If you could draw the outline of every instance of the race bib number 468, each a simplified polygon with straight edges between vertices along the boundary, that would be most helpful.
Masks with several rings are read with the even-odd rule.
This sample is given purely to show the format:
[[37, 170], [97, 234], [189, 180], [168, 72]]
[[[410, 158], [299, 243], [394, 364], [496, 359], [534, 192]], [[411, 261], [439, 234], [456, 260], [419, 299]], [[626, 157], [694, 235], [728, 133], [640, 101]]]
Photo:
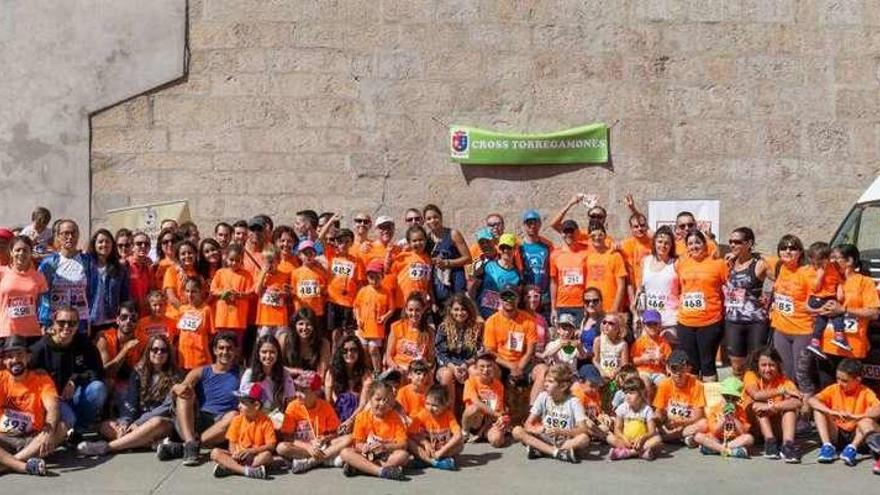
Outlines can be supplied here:
[[698, 311], [702, 311], [706, 309], [706, 303], [704, 294], [701, 292], [689, 292], [683, 294], [682, 299], [682, 307], [688, 310]]

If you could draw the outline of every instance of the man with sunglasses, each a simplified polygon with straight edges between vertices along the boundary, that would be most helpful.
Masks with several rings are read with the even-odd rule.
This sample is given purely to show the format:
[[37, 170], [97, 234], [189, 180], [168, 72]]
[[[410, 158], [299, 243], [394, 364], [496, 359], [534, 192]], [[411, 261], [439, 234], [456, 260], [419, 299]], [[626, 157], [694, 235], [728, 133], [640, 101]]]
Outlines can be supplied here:
[[[607, 212], [604, 207], [597, 204], [598, 198], [594, 195], [589, 195], [582, 193], [576, 193], [569, 201], [552, 219], [550, 223], [551, 228], [561, 234], [563, 234], [563, 224], [565, 223], [567, 214], [571, 208], [580, 203], [585, 204], [588, 208], [588, 214], [589, 224], [601, 224], [606, 230]], [[579, 230], [575, 236], [575, 240], [579, 243], [583, 244], [587, 250], [592, 250], [592, 244], [590, 240], [589, 232]], [[611, 235], [606, 235], [605, 244], [607, 248], [611, 248], [615, 245], [615, 241]], [[632, 213], [639, 213], [632, 206], [631, 209]]]
[[[688, 233], [699, 228], [694, 215], [688, 211], [681, 211], [676, 217], [675, 229], [676, 245], [676, 254], [683, 259], [689, 256], [685, 239]], [[720, 258], [720, 253], [717, 244], [710, 233], [705, 232], [708, 254], [710, 258]]]
[[350, 255], [357, 257], [369, 250], [371, 241], [369, 234], [372, 224], [372, 219], [369, 213], [363, 212], [357, 212], [353, 219], [353, 224], [354, 240], [349, 252]]
[[108, 377], [117, 377], [125, 379], [134, 368], [140, 359], [143, 352], [143, 343], [136, 337], [135, 330], [138, 320], [138, 314], [137, 309], [133, 302], [128, 301], [120, 304], [116, 322], [116, 327], [105, 330], [98, 335], [95, 345], [99, 353], [106, 373]]
[[33, 367], [44, 370], [52, 376], [61, 399], [60, 408], [61, 418], [72, 430], [68, 435], [68, 442], [74, 446], [79, 443], [82, 434], [90, 429], [103, 408], [108, 396], [109, 391], [104, 381], [104, 368], [99, 351], [87, 336], [77, 332], [79, 317], [77, 310], [70, 306], [62, 306], [56, 310], [47, 333], [31, 348]]
[[139, 314], [148, 314], [147, 294], [155, 288], [156, 268], [149, 256], [151, 244], [149, 236], [141, 231], [133, 233], [132, 240], [132, 256], [127, 260], [129, 272], [129, 293], [132, 301], [136, 303]]

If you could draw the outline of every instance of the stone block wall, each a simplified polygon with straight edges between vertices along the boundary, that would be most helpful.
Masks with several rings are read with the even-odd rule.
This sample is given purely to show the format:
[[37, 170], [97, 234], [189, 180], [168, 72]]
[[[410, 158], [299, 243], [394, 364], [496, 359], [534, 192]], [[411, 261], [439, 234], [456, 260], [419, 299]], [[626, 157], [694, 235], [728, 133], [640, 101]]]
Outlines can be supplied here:
[[[828, 238], [852, 203], [880, 171], [880, 0], [311, 0], [189, 0], [191, 62], [187, 81], [127, 102], [92, 117], [93, 221], [99, 225], [107, 208], [171, 199], [189, 199], [196, 220], [206, 225], [264, 211], [286, 224], [297, 209], [368, 211], [402, 217], [404, 208], [433, 202], [442, 206], [449, 224], [472, 232], [488, 211], [501, 211], [514, 226], [522, 209], [537, 206], [547, 216], [575, 192], [596, 192], [609, 207], [612, 232], [625, 233], [624, 193], [633, 191], [644, 208], [648, 199], [721, 199], [723, 239], [735, 225], [752, 225], [762, 247], [772, 246], [782, 233], [797, 232], [807, 242]], [[462, 167], [447, 160], [447, 122], [524, 132], [551, 131], [594, 121], [616, 123], [612, 131], [613, 166]], [[585, 209], [575, 209], [575, 218], [584, 221]]]

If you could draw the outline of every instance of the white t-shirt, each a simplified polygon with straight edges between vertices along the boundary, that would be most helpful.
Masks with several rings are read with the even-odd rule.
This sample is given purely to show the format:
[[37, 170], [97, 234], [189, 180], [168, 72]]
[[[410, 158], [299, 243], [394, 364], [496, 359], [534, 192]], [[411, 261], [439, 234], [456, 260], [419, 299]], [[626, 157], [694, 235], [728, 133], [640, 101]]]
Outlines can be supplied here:
[[[262, 405], [262, 409], [267, 412], [279, 409], [283, 411], [284, 404], [276, 404], [273, 402], [274, 392], [274, 384], [269, 376], [260, 381], [263, 390]], [[295, 385], [293, 379], [285, 369], [284, 374], [284, 391], [282, 395], [282, 399], [293, 399], [295, 394]], [[249, 367], [243, 373], [241, 377], [240, 383], [242, 387], [252, 382], [252, 371]]]
[[565, 401], [561, 403], [556, 403], [546, 391], [540, 393], [535, 400], [531, 408], [530, 414], [542, 418], [542, 422], [545, 428], [573, 429], [579, 423], [586, 420], [586, 415], [582, 403], [574, 397], [569, 395]]
[[90, 317], [87, 298], [87, 288], [88, 282], [83, 264], [77, 258], [68, 258], [60, 254], [54, 277], [51, 281], [51, 305], [53, 309], [67, 304], [78, 310], [80, 320], [86, 320]]
[[642, 284], [646, 299], [646, 309], [654, 309], [661, 314], [662, 326], [669, 327], [677, 324], [677, 313], [679, 305], [680, 287], [679, 279], [672, 261], [666, 264], [661, 270], [656, 272], [651, 270], [651, 265], [654, 257], [650, 255], [642, 259]]

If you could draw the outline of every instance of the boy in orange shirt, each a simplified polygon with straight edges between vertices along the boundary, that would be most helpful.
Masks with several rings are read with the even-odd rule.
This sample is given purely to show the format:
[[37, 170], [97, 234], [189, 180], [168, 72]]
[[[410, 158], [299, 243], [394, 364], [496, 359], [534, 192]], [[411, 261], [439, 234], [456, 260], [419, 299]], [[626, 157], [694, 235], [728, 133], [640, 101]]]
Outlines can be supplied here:
[[425, 361], [421, 359], [416, 359], [411, 362], [407, 371], [407, 376], [410, 383], [400, 388], [396, 395], [396, 399], [407, 415], [411, 418], [425, 406], [426, 396], [427, 391], [431, 384], [431, 380], [432, 374], [430, 365]]
[[272, 463], [277, 440], [272, 422], [261, 409], [262, 385], [258, 382], [245, 385], [240, 391], [233, 392], [239, 399], [239, 415], [233, 419], [226, 434], [230, 449], [213, 448], [210, 458], [217, 463], [212, 474], [218, 478], [236, 474], [255, 479], [267, 479], [266, 466]]
[[586, 378], [579, 378], [571, 385], [571, 394], [581, 402], [588, 419], [587, 425], [589, 434], [591, 439], [604, 442], [608, 434], [612, 431], [614, 423], [614, 419], [603, 411], [602, 406], [602, 399], [600, 393], [600, 388], [603, 384], [600, 377], [593, 375]]
[[705, 416], [705, 396], [703, 384], [693, 375], [689, 371], [687, 354], [681, 350], [674, 350], [666, 361], [666, 365], [669, 378], [661, 381], [657, 388], [653, 401], [653, 405], [657, 418], [658, 428], [664, 442], [683, 441], [689, 448], [697, 447], [693, 436], [703, 428], [701, 422]]
[[317, 395], [322, 386], [320, 375], [313, 372], [304, 372], [295, 379], [298, 398], [289, 403], [285, 411], [285, 417], [280, 431], [285, 438], [277, 447], [278, 454], [291, 460], [291, 473], [299, 474], [322, 465], [334, 466], [337, 462], [341, 465], [338, 455], [351, 441], [350, 435], [337, 436], [340, 421], [332, 405]]
[[420, 411], [413, 416], [413, 423], [410, 428], [416, 438], [410, 444], [410, 450], [421, 461], [435, 468], [445, 470], [456, 470], [455, 456], [462, 452], [464, 444], [462, 432], [449, 403], [448, 393], [445, 387], [441, 385], [433, 385], [426, 391], [424, 406]]
[[354, 240], [354, 233], [345, 227], [336, 232], [336, 237], [332, 240], [335, 244], [335, 249], [327, 249], [327, 255], [329, 267], [329, 279], [327, 289], [328, 298], [327, 309], [327, 329], [331, 331], [332, 344], [335, 349], [343, 334], [343, 330], [352, 328], [356, 325], [353, 313], [354, 301], [359, 288], [364, 283], [364, 267], [362, 261], [349, 253]]
[[353, 312], [358, 328], [358, 336], [367, 348], [372, 364], [372, 368], [376, 371], [381, 371], [382, 365], [382, 348], [386, 333], [385, 324], [393, 313], [388, 293], [381, 286], [384, 268], [384, 263], [380, 260], [373, 260], [366, 266], [366, 276], [368, 284], [359, 290], [354, 301]]
[[695, 433], [694, 438], [695, 442], [701, 446], [700, 450], [703, 455], [721, 455], [739, 458], [749, 458], [748, 447], [754, 444], [754, 438], [749, 432], [751, 426], [748, 421], [745, 409], [742, 404], [743, 384], [738, 378], [731, 376], [721, 382], [720, 389], [723, 401], [709, 408], [706, 419], [699, 421], [703, 427], [701, 432]]
[[410, 454], [406, 451], [407, 443], [407, 429], [401, 416], [392, 409], [395, 403], [393, 387], [382, 380], [375, 380], [368, 387], [369, 408], [359, 412], [355, 419], [351, 444], [342, 451], [340, 456], [344, 462], [343, 474], [348, 477], [363, 473], [385, 479], [406, 480], [402, 468], [410, 461]]
[[[813, 410], [814, 421], [822, 443], [817, 459], [818, 463], [831, 463], [838, 457], [837, 448], [844, 446], [839, 456], [848, 466], [856, 465], [856, 457], [867, 437], [872, 436], [871, 444], [877, 443], [876, 436], [880, 429], [877, 422], [880, 417], [880, 402], [874, 392], [862, 384], [863, 367], [860, 362], [852, 359], [843, 359], [837, 367], [836, 382], [808, 399], [808, 403]], [[873, 466], [874, 474], [880, 474], [880, 459]]]
[[484, 438], [494, 447], [499, 448], [506, 446], [510, 420], [506, 412], [504, 387], [500, 380], [495, 376], [496, 359], [493, 353], [483, 351], [476, 357], [476, 372], [465, 381], [463, 393], [464, 410], [461, 423], [469, 442]]
[[177, 329], [179, 333], [178, 352], [178, 366], [186, 372], [212, 362], [212, 357], [210, 351], [210, 342], [215, 332], [212, 308], [205, 301], [205, 288], [201, 278], [189, 278], [184, 283], [184, 297], [186, 302], [180, 306], [178, 312]]
[[848, 341], [845, 332], [844, 314], [832, 317], [817, 313], [828, 301], [837, 301], [842, 303], [844, 299], [843, 291], [842, 276], [836, 263], [830, 261], [832, 250], [829, 244], [822, 242], [815, 242], [808, 248], [807, 255], [810, 265], [806, 270], [811, 277], [811, 289], [807, 303], [808, 308], [813, 316], [813, 334], [809, 345], [806, 349], [823, 359], [827, 357], [821, 349], [822, 337], [830, 320], [834, 333], [831, 343], [846, 351], [853, 351]]
[[657, 385], [666, 378], [666, 362], [672, 351], [671, 347], [662, 334], [662, 318], [659, 312], [653, 309], [646, 309], [642, 315], [643, 333], [635, 341], [630, 351], [631, 355], [631, 362], [635, 365], [646, 384], [649, 398], [653, 396]]
[[166, 316], [166, 299], [164, 294], [158, 290], [151, 290], [147, 297], [150, 314], [139, 319], [135, 331], [135, 335], [139, 342], [146, 343], [150, 336], [157, 334], [165, 335], [169, 342], [176, 343], [177, 335], [176, 321]]

